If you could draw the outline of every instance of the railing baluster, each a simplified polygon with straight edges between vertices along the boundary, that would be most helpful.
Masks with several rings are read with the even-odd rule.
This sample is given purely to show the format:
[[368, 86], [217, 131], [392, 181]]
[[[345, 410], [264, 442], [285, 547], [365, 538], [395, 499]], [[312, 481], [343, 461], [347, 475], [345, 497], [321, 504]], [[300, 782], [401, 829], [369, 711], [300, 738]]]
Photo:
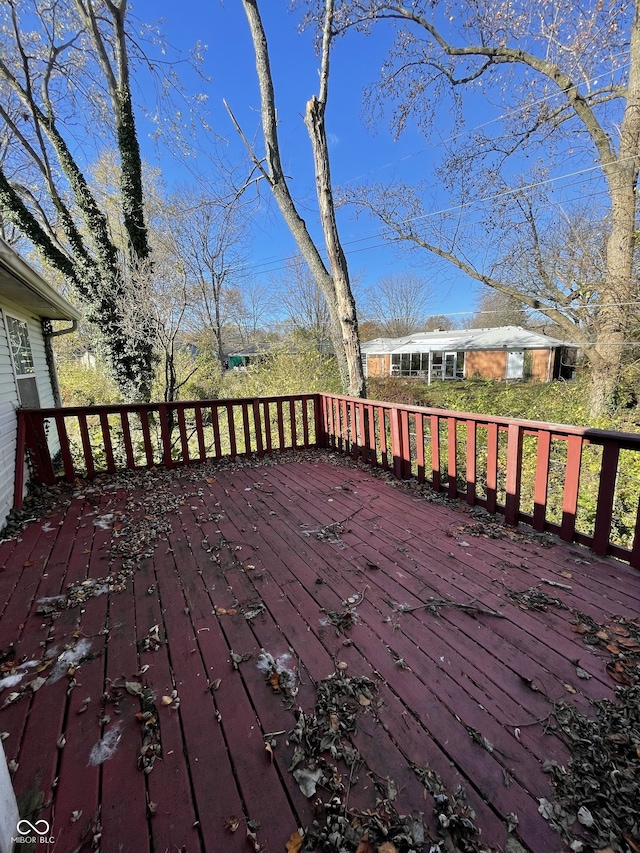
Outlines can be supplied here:
[[467, 420], [466, 425], [466, 480], [467, 484], [466, 499], [468, 504], [473, 506], [476, 502], [476, 488], [477, 474], [476, 470], [477, 450], [476, 446], [477, 428], [477, 422], [472, 420]]
[[124, 409], [121, 413], [121, 421], [123, 433], [123, 438], [127, 462], [127, 467], [134, 471], [136, 467], [132, 444], [128, 416], [128, 412]]
[[178, 421], [179, 432], [181, 444], [181, 448], [182, 464], [188, 464], [191, 462], [188, 443], [188, 438], [186, 426], [185, 407], [182, 405], [178, 404], [176, 412]]
[[598, 554], [606, 554], [608, 550], [613, 513], [615, 490], [618, 472], [619, 456], [620, 451], [619, 445], [609, 442], [604, 445], [602, 457], [598, 495], [596, 507], [596, 516], [592, 548]]
[[194, 413], [198, 443], [198, 457], [200, 462], [204, 462], [206, 459], [206, 449], [202, 413], [202, 405], [196, 404], [194, 408]]
[[17, 425], [16, 456], [16, 461], [14, 479], [14, 507], [19, 510], [23, 508], [24, 502], [26, 454], [27, 442], [26, 436], [27, 430], [26, 413], [23, 411], [18, 410], [17, 415], [18, 420]]
[[211, 407], [214, 442], [214, 457], [216, 460], [221, 458], [222, 454], [219, 413], [221, 408], [217, 405], [212, 405]]
[[90, 439], [88, 430], [87, 417], [85, 413], [79, 413], [78, 418], [78, 422], [80, 431], [86, 470], [86, 476], [90, 479], [95, 476], [95, 469]]
[[265, 432], [266, 450], [268, 454], [273, 452], [271, 426], [271, 410], [269, 401], [263, 401], [263, 413], [264, 417], [263, 419]]
[[570, 435], [568, 439], [566, 468], [563, 501], [563, 510], [560, 537], [566, 541], [572, 541], [575, 532], [579, 487], [581, 459], [582, 453], [582, 436]]
[[147, 467], [151, 468], [154, 466], [153, 447], [152, 448], [150, 429], [149, 416], [147, 408], [142, 408], [139, 413], [143, 437], [143, 441], [147, 463]]
[[237, 450], [235, 426], [235, 416], [233, 404], [229, 401], [226, 405], [227, 417], [229, 434], [230, 448], [230, 454], [231, 458], [236, 458], [237, 454]]
[[389, 410], [390, 414], [390, 418], [393, 466], [393, 473], [400, 480], [403, 475], [402, 434], [401, 430], [400, 411], [398, 408], [394, 407]]
[[523, 436], [522, 429], [519, 424], [510, 424], [508, 428], [507, 461], [506, 486], [505, 519], [508, 524], [513, 526], [517, 525], [520, 506], [520, 498], [522, 450]]
[[253, 415], [257, 456], [262, 458], [264, 455], [262, 431], [260, 405], [257, 399], [253, 401]]
[[100, 414], [101, 433], [105, 452], [106, 465], [108, 473], [114, 473], [116, 469], [108, 417], [108, 413], [103, 410]]
[[537, 452], [534, 494], [534, 502], [533, 525], [534, 529], [541, 532], [545, 529], [548, 488], [548, 481], [551, 445], [551, 432], [540, 430], [537, 436]]
[[342, 400], [341, 411], [341, 423], [342, 449], [345, 454], [349, 454], [351, 449], [350, 445], [349, 430], [348, 405], [346, 400]]
[[243, 401], [242, 406], [243, 435], [244, 437], [244, 455], [248, 457], [252, 453], [250, 429], [248, 413], [248, 406], [247, 402]]
[[387, 442], [387, 433], [386, 414], [388, 410], [383, 407], [377, 407], [378, 417], [378, 426], [380, 446], [381, 463], [384, 470], [389, 470], [389, 462]]
[[280, 398], [277, 402], [277, 413], [278, 435], [279, 445], [278, 450], [283, 451], [285, 448], [284, 425], [282, 400]]
[[353, 401], [349, 401], [348, 405], [351, 446], [351, 455], [354, 460], [358, 458], [360, 450], [360, 439], [359, 435], [360, 431], [358, 419], [358, 406]]
[[358, 402], [357, 407], [357, 444], [360, 458], [365, 463], [368, 459], [368, 447], [366, 435], [365, 412], [365, 408], [363, 402]]
[[432, 415], [430, 418], [431, 457], [432, 475], [431, 483], [434, 491], [441, 491], [440, 450], [440, 421], [438, 415]]
[[297, 439], [296, 420], [295, 403], [293, 399], [289, 399], [289, 404], [290, 426], [291, 441], [291, 445], [293, 449], [297, 449]]
[[447, 421], [447, 430], [448, 474], [448, 495], [452, 498], [456, 498], [458, 493], [457, 480], [457, 419], [449, 417]]
[[309, 420], [308, 411], [308, 398], [303, 397], [301, 401], [302, 411], [303, 442], [303, 448], [310, 448]]
[[490, 422], [487, 426], [487, 485], [486, 510], [492, 514], [496, 512], [497, 500], [498, 453], [498, 439], [499, 433], [498, 424]]
[[161, 432], [162, 448], [162, 457], [164, 466], [169, 470], [174, 467], [171, 444], [171, 434], [168, 408], [166, 402], [158, 405]]
[[66, 427], [65, 419], [63, 411], [55, 414], [55, 418], [60, 445], [61, 454], [65, 473], [65, 480], [68, 482], [73, 482], [75, 475], [75, 471], [72, 458], [69, 439]]
[[409, 413], [405, 410], [400, 411], [401, 419], [401, 441], [402, 463], [402, 477], [405, 479], [410, 479], [412, 475], [411, 458], [411, 448], [409, 428]]

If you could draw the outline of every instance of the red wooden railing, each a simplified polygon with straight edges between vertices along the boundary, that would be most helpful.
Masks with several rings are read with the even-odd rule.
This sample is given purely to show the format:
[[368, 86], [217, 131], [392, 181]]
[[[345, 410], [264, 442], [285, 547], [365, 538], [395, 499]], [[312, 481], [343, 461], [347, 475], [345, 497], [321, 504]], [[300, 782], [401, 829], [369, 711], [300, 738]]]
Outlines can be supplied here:
[[[161, 465], [167, 468], [213, 459], [275, 452], [289, 448], [326, 447], [387, 471], [402, 479], [413, 478], [450, 497], [485, 507], [489, 512], [503, 514], [508, 524], [530, 523], [536, 531], [556, 533], [565, 540], [589, 545], [598, 554], [611, 554], [640, 569], [640, 435], [622, 433], [377, 402], [327, 394], [310, 394], [262, 398], [26, 410], [18, 412], [18, 460], [27, 452], [35, 482], [52, 483], [124, 469], [150, 468]], [[16, 465], [16, 506], [22, 502], [24, 466]]]
[[490, 513], [501, 513], [511, 526], [525, 521], [537, 531], [557, 533], [562, 539], [588, 545], [598, 554], [611, 554], [640, 569], [640, 435], [393, 404], [322, 394], [320, 408], [323, 422], [316, 428], [324, 445], [374, 466], [389, 470], [400, 479], [412, 478], [452, 497], [485, 507]]

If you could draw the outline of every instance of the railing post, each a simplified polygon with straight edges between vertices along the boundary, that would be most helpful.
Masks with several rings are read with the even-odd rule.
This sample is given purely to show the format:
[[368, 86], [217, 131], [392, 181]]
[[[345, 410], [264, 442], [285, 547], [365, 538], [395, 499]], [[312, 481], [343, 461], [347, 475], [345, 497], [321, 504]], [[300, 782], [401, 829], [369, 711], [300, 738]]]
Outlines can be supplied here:
[[533, 525], [534, 529], [541, 532], [545, 529], [546, 514], [551, 441], [551, 433], [547, 430], [538, 432], [537, 439], [537, 453], [534, 492], [534, 502]]
[[389, 410], [390, 416], [391, 436], [393, 464], [393, 473], [398, 479], [402, 479], [403, 469], [403, 455], [400, 411], [397, 407], [393, 406]]
[[315, 444], [316, 448], [325, 448], [328, 446], [327, 439], [326, 409], [326, 400], [325, 395], [319, 393], [314, 395], [314, 422]]
[[509, 424], [508, 429], [507, 460], [506, 486], [505, 519], [508, 525], [517, 526], [519, 513], [520, 502], [522, 448], [523, 436], [520, 424]]
[[457, 419], [449, 417], [447, 423], [448, 447], [448, 458], [447, 462], [448, 478], [448, 494], [450, 498], [455, 499], [458, 493], [457, 482]]
[[14, 507], [21, 510], [24, 500], [24, 474], [26, 462], [26, 417], [24, 411], [18, 410], [17, 415], [18, 419], [17, 426], [16, 459], [14, 483]]
[[467, 487], [466, 500], [469, 505], [474, 505], [476, 501], [476, 481], [477, 477], [476, 470], [476, 422], [471, 420], [467, 420], [466, 429], [466, 435], [467, 439], [466, 446], [466, 477]]
[[618, 473], [619, 451], [619, 444], [609, 442], [604, 445], [602, 457], [599, 487], [596, 508], [596, 515], [592, 547], [596, 554], [606, 555], [610, 540], [616, 482]]
[[582, 449], [582, 435], [570, 435], [567, 440], [567, 457], [563, 501], [563, 510], [560, 537], [566, 541], [573, 541], [575, 531], [579, 486]]

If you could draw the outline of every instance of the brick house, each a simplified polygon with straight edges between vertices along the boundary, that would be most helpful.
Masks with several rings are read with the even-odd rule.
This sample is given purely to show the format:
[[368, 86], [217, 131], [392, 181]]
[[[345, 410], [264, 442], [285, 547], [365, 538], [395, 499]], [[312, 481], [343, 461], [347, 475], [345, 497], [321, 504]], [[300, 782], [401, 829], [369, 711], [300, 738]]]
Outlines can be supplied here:
[[544, 382], [557, 378], [571, 379], [573, 375], [576, 351], [575, 347], [557, 339], [516, 326], [495, 327], [497, 328], [440, 331], [413, 334], [402, 338], [378, 338], [361, 344], [365, 376], [409, 376], [423, 378], [429, 381], [461, 379], [476, 377], [495, 380], [514, 379], [529, 379]]

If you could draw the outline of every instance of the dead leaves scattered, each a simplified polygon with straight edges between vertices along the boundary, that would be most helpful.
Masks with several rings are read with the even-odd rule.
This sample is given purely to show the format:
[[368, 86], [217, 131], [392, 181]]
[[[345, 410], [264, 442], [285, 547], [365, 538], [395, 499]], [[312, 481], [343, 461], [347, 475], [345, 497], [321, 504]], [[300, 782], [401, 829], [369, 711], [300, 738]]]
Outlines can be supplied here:
[[287, 853], [299, 853], [302, 848], [303, 839], [299, 831], [295, 831], [289, 838], [286, 844], [286, 849]]

